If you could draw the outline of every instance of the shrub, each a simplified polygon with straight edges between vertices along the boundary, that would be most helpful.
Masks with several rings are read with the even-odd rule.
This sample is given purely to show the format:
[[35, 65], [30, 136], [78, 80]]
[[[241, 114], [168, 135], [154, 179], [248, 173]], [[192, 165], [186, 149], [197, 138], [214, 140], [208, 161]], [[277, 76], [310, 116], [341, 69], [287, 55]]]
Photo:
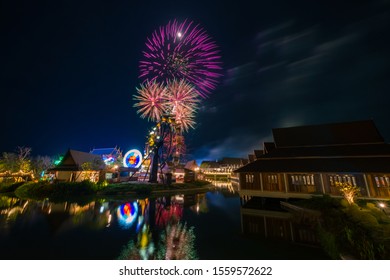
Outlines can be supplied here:
[[336, 241], [335, 235], [325, 230], [320, 226], [318, 229], [318, 235], [320, 242], [321, 245], [325, 252], [333, 259], [340, 259], [340, 252], [338, 247]]
[[347, 200], [343, 198], [343, 200], [342, 198], [340, 202], [341, 206], [342, 206], [346, 208], [349, 206], [350, 206], [350, 205]]
[[89, 181], [84, 181], [82, 182], [65, 182], [55, 183], [51, 184], [47, 182], [27, 183], [23, 185], [16, 189], [15, 193], [19, 198], [28, 199], [32, 199], [41, 200], [47, 198], [58, 201], [62, 200], [66, 200], [72, 197], [77, 197], [85, 195], [91, 195], [95, 194], [97, 190], [101, 187]]
[[6, 193], [13, 192], [19, 187], [24, 184], [26, 183], [24, 182], [16, 182], [18, 183], [4, 184], [0, 185], [0, 193]]
[[376, 205], [373, 203], [367, 203], [366, 206], [368, 209], [377, 209]]

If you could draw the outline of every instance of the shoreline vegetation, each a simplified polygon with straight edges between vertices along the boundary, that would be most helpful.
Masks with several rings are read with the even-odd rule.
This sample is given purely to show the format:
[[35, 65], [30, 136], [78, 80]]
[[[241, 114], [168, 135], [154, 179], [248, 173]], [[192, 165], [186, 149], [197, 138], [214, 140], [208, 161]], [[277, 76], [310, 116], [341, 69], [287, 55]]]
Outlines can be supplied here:
[[48, 199], [54, 202], [77, 201], [89, 200], [91, 198], [110, 197], [149, 196], [176, 194], [187, 194], [195, 192], [207, 192], [211, 187], [210, 183], [206, 181], [198, 181], [187, 183], [174, 183], [170, 185], [139, 182], [132, 182], [109, 184], [105, 182], [99, 183], [93, 183], [89, 181], [77, 182], [65, 182], [51, 183], [42, 181], [40, 182], [21, 182], [10, 184], [0, 184], [0, 195], [15, 196], [21, 199], [43, 200]]
[[390, 216], [383, 210], [376, 206], [377, 202], [373, 201], [360, 200], [356, 203], [350, 204], [344, 199], [338, 199], [325, 195], [321, 197], [313, 197], [312, 199], [296, 201], [293, 204], [306, 209], [315, 210], [321, 212], [317, 228], [317, 233], [322, 249], [333, 259], [351, 259], [372, 260], [379, 259], [386, 260], [390, 259]]

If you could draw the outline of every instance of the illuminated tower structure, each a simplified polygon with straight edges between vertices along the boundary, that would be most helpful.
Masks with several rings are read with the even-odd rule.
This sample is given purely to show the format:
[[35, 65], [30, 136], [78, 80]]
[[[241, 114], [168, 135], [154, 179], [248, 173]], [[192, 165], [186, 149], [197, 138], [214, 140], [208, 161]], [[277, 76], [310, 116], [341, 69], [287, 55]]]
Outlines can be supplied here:
[[163, 168], [170, 162], [173, 164], [173, 167], [177, 167], [180, 163], [183, 154], [185, 150], [184, 137], [182, 134], [181, 126], [176, 121], [174, 116], [170, 115], [164, 115], [161, 120], [149, 133], [148, 141], [145, 149], [150, 159], [150, 173], [149, 182], [157, 182], [158, 170], [162, 173]]
[[162, 171], [171, 155], [172, 151], [173, 125], [174, 119], [167, 115], [164, 115], [161, 119], [149, 134], [149, 146], [151, 157], [151, 162], [149, 182], [156, 183], [158, 178], [158, 170], [160, 167], [160, 171]]

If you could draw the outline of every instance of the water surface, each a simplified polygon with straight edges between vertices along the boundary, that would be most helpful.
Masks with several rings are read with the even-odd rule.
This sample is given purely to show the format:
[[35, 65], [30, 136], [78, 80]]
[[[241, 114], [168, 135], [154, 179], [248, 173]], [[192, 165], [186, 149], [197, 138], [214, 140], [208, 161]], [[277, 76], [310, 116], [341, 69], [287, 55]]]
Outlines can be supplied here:
[[[234, 191], [231, 185], [220, 184], [213, 191], [190, 195], [163, 196], [156, 198], [130, 198], [118, 200], [100, 199], [86, 203], [53, 203], [47, 200], [42, 202], [21, 200], [16, 198], [0, 197], [0, 259], [130, 259], [324, 259], [328, 258], [321, 249], [305, 242], [296, 242], [301, 229], [296, 230], [292, 224], [282, 216], [281, 222], [276, 210], [276, 221], [272, 216], [273, 211], [257, 212], [243, 207], [240, 198]], [[294, 239], [286, 235], [289, 231], [293, 233]], [[261, 225], [264, 218], [266, 230]]]

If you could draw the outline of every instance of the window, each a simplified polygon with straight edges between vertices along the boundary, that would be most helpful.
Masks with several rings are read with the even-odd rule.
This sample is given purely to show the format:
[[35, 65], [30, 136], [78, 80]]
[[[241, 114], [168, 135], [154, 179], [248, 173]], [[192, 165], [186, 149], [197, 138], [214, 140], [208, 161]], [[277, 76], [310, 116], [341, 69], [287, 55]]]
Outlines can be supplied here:
[[355, 176], [351, 175], [330, 175], [329, 177], [329, 181], [331, 186], [335, 186], [338, 184], [342, 183], [346, 183], [352, 185], [356, 187], [357, 186], [356, 181], [356, 180]]
[[315, 184], [314, 179], [314, 175], [312, 174], [310, 175], [291, 175], [291, 181], [293, 185], [310, 185], [314, 186]]
[[277, 184], [278, 182], [278, 180], [277, 175], [268, 175], [267, 178], [268, 183], [271, 184]]
[[252, 174], [246, 174], [246, 183], [253, 183], [254, 181], [254, 175]]
[[381, 187], [390, 187], [390, 180], [389, 176], [383, 175], [385, 176], [380, 176], [380, 175], [378, 176], [374, 176], [376, 185], [378, 188]]

